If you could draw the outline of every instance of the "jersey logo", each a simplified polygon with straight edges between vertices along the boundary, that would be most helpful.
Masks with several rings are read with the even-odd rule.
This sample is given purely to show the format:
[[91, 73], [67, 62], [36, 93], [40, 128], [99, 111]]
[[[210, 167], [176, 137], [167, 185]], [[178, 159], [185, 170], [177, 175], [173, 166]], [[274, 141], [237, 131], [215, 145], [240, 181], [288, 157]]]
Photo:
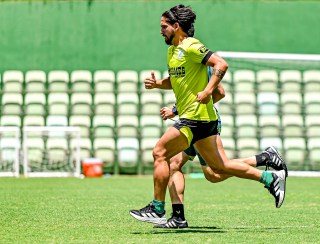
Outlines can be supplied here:
[[183, 67], [170, 67], [168, 70], [170, 76], [173, 77], [179, 78], [180, 77], [185, 77], [185, 67], [181, 66]]
[[198, 49], [202, 54], [207, 52], [210, 50], [208, 49], [204, 46], [202, 46]]
[[179, 50], [178, 54], [178, 58], [179, 60], [183, 57], [184, 53], [184, 50]]

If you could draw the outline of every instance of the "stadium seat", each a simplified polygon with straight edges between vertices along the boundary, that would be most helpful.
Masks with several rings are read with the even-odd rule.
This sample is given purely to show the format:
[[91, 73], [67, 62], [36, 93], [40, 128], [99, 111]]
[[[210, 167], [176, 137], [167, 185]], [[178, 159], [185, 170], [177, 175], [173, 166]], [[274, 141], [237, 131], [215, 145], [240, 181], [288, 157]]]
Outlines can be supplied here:
[[319, 115], [306, 115], [305, 118], [305, 122], [306, 134], [307, 138], [318, 137], [320, 137], [320, 124]]
[[118, 93], [127, 92], [137, 92], [139, 91], [138, 86], [138, 72], [133, 70], [121, 70], [117, 73], [116, 77], [117, 87], [117, 91]]
[[116, 101], [115, 95], [116, 94], [112, 93], [99, 92], [94, 95], [94, 109], [95, 115], [112, 115], [115, 113]]
[[302, 82], [302, 76], [300, 71], [296, 70], [284, 70], [280, 71], [280, 77], [281, 91], [284, 92], [301, 92], [302, 88], [301, 84]]
[[264, 115], [271, 114], [275, 115], [279, 114], [279, 97], [277, 93], [269, 92], [263, 92], [257, 94], [257, 100], [258, 112], [260, 115]]
[[254, 93], [256, 91], [255, 72], [252, 70], [235, 70], [233, 74], [233, 78], [234, 94], [238, 94], [240, 92]]
[[23, 126], [45, 126], [45, 120], [44, 116], [38, 115], [25, 115], [23, 118]]
[[285, 137], [283, 141], [283, 146], [286, 163], [288, 164], [288, 168], [291, 170], [303, 170], [306, 162], [306, 154], [305, 156], [306, 150], [306, 143], [304, 138], [302, 137], [295, 137], [287, 138]]
[[320, 99], [319, 92], [314, 91], [316, 92], [314, 92], [308, 92], [304, 93], [304, 109], [305, 115], [312, 115], [312, 114], [320, 116]]
[[138, 116], [136, 115], [118, 115], [117, 120], [117, 137], [133, 137], [138, 138], [139, 132], [139, 125]]
[[307, 70], [303, 72], [304, 92], [320, 92], [320, 70]]
[[117, 139], [117, 144], [118, 160], [120, 173], [125, 173], [123, 172], [132, 173], [137, 173], [138, 169], [139, 155], [139, 142], [137, 138], [130, 138], [122, 137]]
[[82, 161], [87, 158], [89, 158], [91, 157], [91, 153], [92, 147], [91, 141], [90, 139], [85, 137], [81, 137], [80, 141], [80, 143], [78, 139], [74, 138], [71, 139], [70, 146], [72, 151], [73, 157], [74, 158], [76, 158], [76, 154], [77, 146], [79, 143], [80, 149], [80, 160]]
[[67, 93], [69, 90], [69, 75], [67, 71], [61, 70], [53, 70], [48, 73], [48, 92], [50, 93], [54, 92], [61, 93]]
[[257, 138], [238, 138], [237, 143], [238, 156], [239, 158], [243, 158], [253, 156], [258, 154], [260, 150], [259, 146], [259, 142]]
[[282, 93], [281, 96], [281, 113], [286, 115], [291, 114], [301, 115], [302, 113], [302, 98], [301, 93], [289, 92], [291, 93]]
[[74, 93], [79, 93], [77, 92], [84, 93], [91, 93], [92, 91], [92, 75], [90, 71], [86, 70], [76, 70], [71, 72], [71, 79], [70, 77], [71, 83], [71, 92]]
[[93, 136], [93, 138], [114, 138], [115, 136], [114, 132], [115, 126], [115, 119], [113, 115], [95, 115], [92, 120]]
[[137, 115], [139, 110], [139, 97], [137, 93], [119, 93], [117, 97], [117, 105], [118, 111], [117, 111], [119, 115], [124, 115], [128, 114], [133, 115]]
[[282, 117], [282, 121], [283, 135], [285, 138], [290, 137], [303, 137], [304, 135], [304, 126], [303, 119], [301, 115], [283, 115]]
[[68, 120], [67, 116], [59, 115], [49, 115], [48, 117], [47, 115], [46, 122], [46, 126], [68, 126]]
[[80, 93], [73, 93], [71, 94], [70, 103], [70, 115], [87, 115], [91, 116], [92, 114], [92, 95], [89, 93], [82, 93], [78, 92]]
[[45, 116], [46, 114], [46, 97], [44, 93], [27, 93], [24, 98], [24, 106], [25, 114], [28, 115], [40, 115]]
[[115, 146], [115, 142], [113, 138], [95, 138], [93, 144], [94, 157], [97, 158], [101, 159], [103, 162], [103, 170], [106, 174], [106, 172], [110, 173], [114, 173], [114, 167], [116, 159], [115, 156], [116, 147]]
[[45, 93], [46, 89], [46, 75], [44, 71], [38, 70], [29, 70], [31, 71], [27, 71], [25, 75], [25, 91], [28, 93], [36, 93], [40, 92]]
[[0, 119], [1, 123], [0, 121], [1, 126], [14, 126], [21, 127], [21, 117], [18, 115], [2, 115]]
[[254, 93], [240, 92], [238, 92], [234, 94], [234, 110], [237, 115], [242, 114], [255, 114], [256, 112], [256, 98]]
[[265, 150], [267, 147], [272, 146], [276, 147], [280, 153], [281, 155], [282, 153], [283, 147], [281, 138], [279, 137], [265, 137], [260, 139], [260, 151]]
[[2, 115], [17, 115], [21, 116], [23, 111], [23, 98], [21, 94], [19, 93], [6, 93], [2, 95]]
[[90, 136], [91, 120], [90, 116], [84, 115], [73, 115], [69, 117], [69, 126], [79, 127], [81, 132], [81, 134], [80, 132], [81, 138], [89, 138]]
[[145, 92], [140, 95], [141, 110], [141, 114], [145, 114], [145, 115], [149, 114], [158, 115], [160, 114], [160, 110], [162, 106], [162, 94], [159, 92], [156, 93], [154, 92], [151, 93]]
[[[256, 138], [258, 137], [257, 126], [257, 119], [256, 115], [238, 115], [236, 118], [236, 122], [237, 138], [248, 138], [248, 137], [252, 138]], [[225, 127], [222, 127], [222, 131], [224, 128]]]
[[48, 112], [49, 115], [63, 115], [67, 116], [69, 113], [69, 97], [67, 93], [49, 93], [47, 102]]
[[279, 80], [277, 71], [275, 70], [260, 70], [256, 72], [257, 80], [257, 86], [258, 92], [273, 92], [277, 93], [278, 91], [278, 80]]
[[160, 116], [158, 115], [141, 115], [140, 118], [140, 130], [141, 138], [145, 138], [149, 137], [156, 138], [160, 138], [162, 133], [162, 120]]
[[18, 93], [22, 94], [23, 88], [23, 74], [21, 71], [15, 70], [10, 70], [8, 71], [4, 71], [2, 77], [2, 92], [5, 93]]
[[281, 135], [281, 127], [280, 116], [278, 115], [260, 115], [258, 121], [258, 125], [260, 132], [260, 136], [261, 138], [274, 137], [280, 137]]
[[95, 93], [101, 93], [99, 92], [108, 93], [113, 93], [115, 90], [115, 75], [114, 71], [110, 70], [98, 70], [94, 72], [94, 76], [93, 80], [94, 80]]

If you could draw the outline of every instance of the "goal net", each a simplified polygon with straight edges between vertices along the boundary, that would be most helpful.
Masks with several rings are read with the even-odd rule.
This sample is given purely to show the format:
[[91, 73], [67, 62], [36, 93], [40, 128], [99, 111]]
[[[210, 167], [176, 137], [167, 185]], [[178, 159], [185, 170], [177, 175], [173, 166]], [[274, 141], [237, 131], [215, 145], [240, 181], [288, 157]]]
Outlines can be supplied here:
[[64, 177], [71, 176], [80, 177], [80, 129], [77, 127], [38, 127], [34, 126], [32, 127], [23, 127], [23, 155], [24, 175], [27, 177]]
[[320, 55], [288, 54], [258, 53], [232, 52], [217, 52], [229, 63], [229, 69], [222, 82], [226, 92], [226, 96], [219, 104], [222, 121], [222, 139], [225, 143], [229, 157], [245, 157], [253, 155], [271, 145], [276, 146], [284, 157], [292, 174], [298, 175], [302, 171], [301, 175], [320, 175], [320, 59]]
[[19, 165], [20, 143], [20, 128], [18, 127], [0, 127], [0, 176], [13, 176], [18, 177], [19, 175]]

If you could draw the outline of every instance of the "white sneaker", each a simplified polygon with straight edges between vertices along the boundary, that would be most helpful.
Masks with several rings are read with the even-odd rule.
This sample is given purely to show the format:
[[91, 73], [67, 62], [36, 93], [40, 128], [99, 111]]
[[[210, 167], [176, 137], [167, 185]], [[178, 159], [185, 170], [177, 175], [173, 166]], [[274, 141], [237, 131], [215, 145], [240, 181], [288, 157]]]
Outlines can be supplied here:
[[286, 184], [286, 174], [285, 170], [282, 170], [278, 171], [272, 172], [273, 178], [273, 180], [270, 186], [270, 187], [265, 186], [269, 191], [274, 197], [275, 199], [275, 203], [277, 208], [280, 208], [285, 198]]

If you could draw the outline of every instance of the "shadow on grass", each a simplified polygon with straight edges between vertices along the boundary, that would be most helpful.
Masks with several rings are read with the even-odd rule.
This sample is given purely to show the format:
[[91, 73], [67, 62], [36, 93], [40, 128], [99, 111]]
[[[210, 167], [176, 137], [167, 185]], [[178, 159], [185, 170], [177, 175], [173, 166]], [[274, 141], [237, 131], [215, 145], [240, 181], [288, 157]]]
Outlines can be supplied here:
[[254, 229], [254, 232], [268, 232], [271, 230], [277, 230], [282, 228], [258, 227], [253, 226], [251, 227], [241, 227], [227, 228], [223, 229], [219, 227], [211, 226], [189, 226], [188, 228], [180, 229], [171, 229], [159, 228], [155, 228], [150, 232], [133, 232], [130, 234], [137, 234], [141, 235], [142, 234], [157, 234], [178, 233], [225, 233], [237, 231], [242, 232], [248, 231], [252, 232]]

